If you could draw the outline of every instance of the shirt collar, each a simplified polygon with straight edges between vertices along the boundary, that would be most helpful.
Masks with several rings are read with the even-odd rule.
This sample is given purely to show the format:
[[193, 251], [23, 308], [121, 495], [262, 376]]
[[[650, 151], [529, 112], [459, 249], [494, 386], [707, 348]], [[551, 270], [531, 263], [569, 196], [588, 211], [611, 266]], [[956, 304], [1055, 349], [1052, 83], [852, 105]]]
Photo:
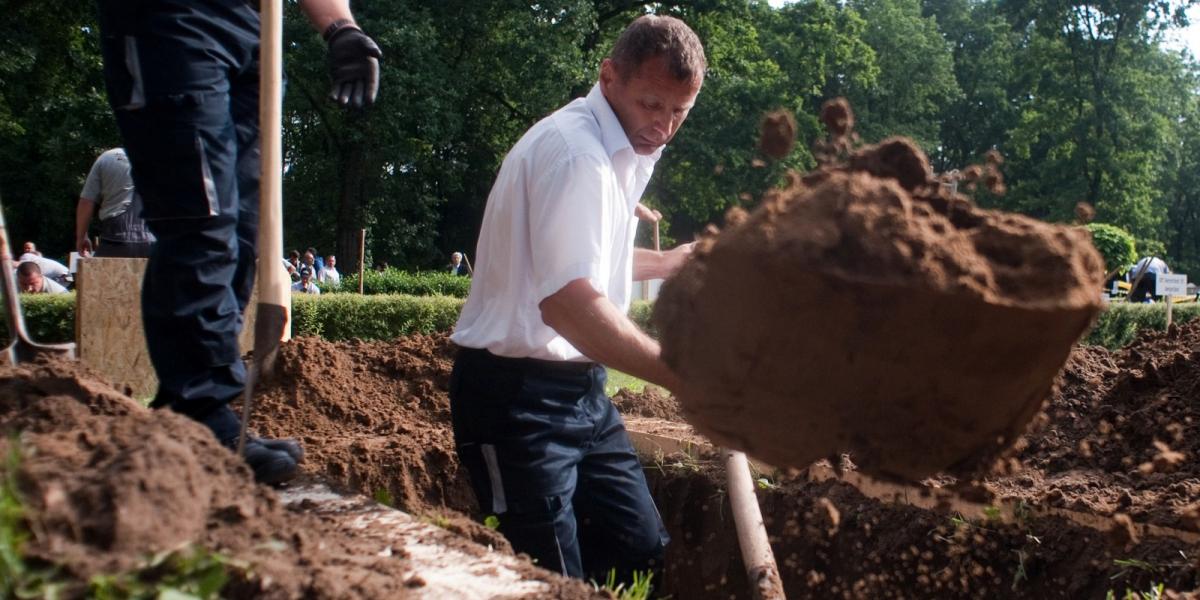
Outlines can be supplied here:
[[615, 156], [620, 152], [626, 150], [637, 158], [636, 162], [640, 165], [645, 165], [645, 159], [649, 159], [651, 165], [658, 160], [662, 153], [663, 147], [657, 148], [652, 154], [645, 156], [637, 155], [629, 141], [627, 136], [615, 113], [601, 91], [600, 84], [596, 82], [586, 97], [587, 105], [597, 120], [600, 127], [601, 139], [603, 145], [610, 158]]

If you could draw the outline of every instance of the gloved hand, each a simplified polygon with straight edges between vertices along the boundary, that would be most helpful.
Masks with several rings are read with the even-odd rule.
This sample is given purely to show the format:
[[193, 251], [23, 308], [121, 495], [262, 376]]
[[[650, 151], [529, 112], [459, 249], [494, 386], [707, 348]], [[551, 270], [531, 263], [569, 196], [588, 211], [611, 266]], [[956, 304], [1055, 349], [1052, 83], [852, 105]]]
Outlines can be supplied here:
[[327, 40], [330, 69], [333, 85], [330, 97], [341, 105], [356, 108], [362, 108], [375, 102], [379, 85], [379, 60], [382, 56], [380, 48], [369, 36], [353, 25], [346, 25], [338, 28]]

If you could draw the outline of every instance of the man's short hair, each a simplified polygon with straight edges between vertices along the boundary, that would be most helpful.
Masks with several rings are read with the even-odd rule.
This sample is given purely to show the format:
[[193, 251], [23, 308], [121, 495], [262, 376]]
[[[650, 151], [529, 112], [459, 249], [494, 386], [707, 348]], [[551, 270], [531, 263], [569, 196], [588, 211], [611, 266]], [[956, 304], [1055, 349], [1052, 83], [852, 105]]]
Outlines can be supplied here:
[[26, 261], [19, 264], [17, 271], [18, 275], [25, 277], [35, 274], [42, 274], [42, 271], [40, 267], [36, 262], [30, 261]]
[[665, 56], [672, 75], [682, 82], [704, 77], [707, 67], [703, 46], [695, 32], [682, 21], [676, 18], [667, 16], [645, 15], [633, 21], [620, 35], [609, 56], [622, 78], [627, 78], [646, 60], [659, 56]]

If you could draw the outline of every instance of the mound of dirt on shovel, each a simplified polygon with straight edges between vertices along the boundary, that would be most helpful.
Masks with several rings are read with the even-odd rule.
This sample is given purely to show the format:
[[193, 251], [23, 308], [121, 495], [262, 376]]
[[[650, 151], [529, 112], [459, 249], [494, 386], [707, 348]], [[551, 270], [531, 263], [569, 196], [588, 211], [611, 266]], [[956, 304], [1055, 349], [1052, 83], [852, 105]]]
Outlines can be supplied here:
[[224, 598], [406, 598], [404, 582], [407, 560], [400, 556], [374, 558], [378, 548], [364, 548], [356, 540], [318, 520], [286, 510], [270, 489], [256, 486], [245, 463], [220, 446], [203, 426], [169, 411], [150, 411], [73, 364], [61, 362], [0, 369], [0, 449], [9, 460], [0, 470], [15, 483], [31, 537], [21, 549], [28, 563], [57, 565], [59, 578], [69, 582], [65, 597], [83, 596], [89, 577], [144, 568], [151, 554], [202, 547], [249, 566], [230, 570], [231, 582], [222, 592]]
[[818, 459], [848, 451], [862, 470], [881, 476], [917, 480], [935, 473], [967, 474], [986, 467], [1020, 435], [1049, 395], [1053, 378], [1098, 311], [1103, 264], [1085, 229], [1047, 224], [1026, 217], [981, 209], [932, 180], [925, 155], [908, 140], [892, 139], [859, 150], [804, 177], [794, 175], [788, 188], [770, 193], [752, 214], [732, 210], [725, 230], [699, 243], [692, 259], [663, 288], [654, 313], [666, 360], [687, 383], [679, 397], [688, 420], [711, 439], [779, 466], [804, 467]]

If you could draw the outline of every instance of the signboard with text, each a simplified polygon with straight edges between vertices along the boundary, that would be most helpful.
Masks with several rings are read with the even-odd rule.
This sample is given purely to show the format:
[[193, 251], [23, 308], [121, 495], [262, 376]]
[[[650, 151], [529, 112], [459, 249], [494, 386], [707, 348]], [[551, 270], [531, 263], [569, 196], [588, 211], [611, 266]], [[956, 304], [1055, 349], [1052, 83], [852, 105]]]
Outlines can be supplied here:
[[1160, 296], [1180, 296], [1187, 295], [1187, 278], [1186, 274], [1157, 274], [1156, 278], [1155, 295]]

